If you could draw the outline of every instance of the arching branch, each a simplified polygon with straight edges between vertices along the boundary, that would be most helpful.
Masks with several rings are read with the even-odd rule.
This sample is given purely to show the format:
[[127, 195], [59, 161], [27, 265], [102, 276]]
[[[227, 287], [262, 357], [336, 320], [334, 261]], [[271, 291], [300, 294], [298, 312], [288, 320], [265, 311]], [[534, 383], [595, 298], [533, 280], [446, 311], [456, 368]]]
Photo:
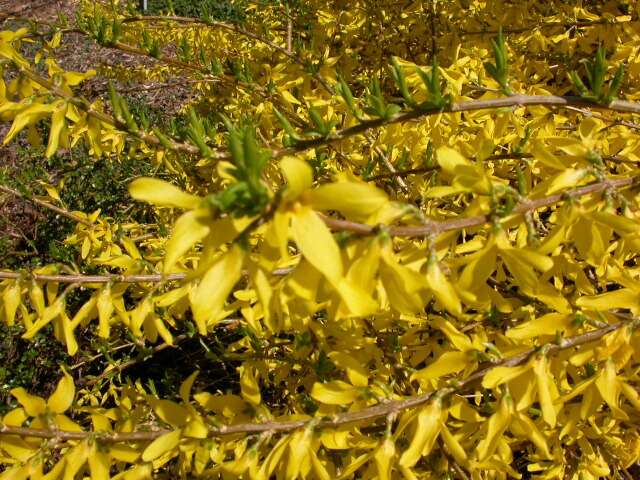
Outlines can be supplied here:
[[[443, 398], [458, 393], [462, 393], [475, 385], [496, 367], [514, 367], [524, 364], [533, 356], [543, 351], [548, 355], [554, 354], [600, 340], [607, 335], [626, 326], [637, 328], [640, 319], [634, 318], [600, 328], [583, 334], [546, 344], [541, 348], [532, 348], [520, 354], [510, 357], [479, 370], [464, 379], [457, 379], [450, 382], [450, 386], [443, 387], [439, 390], [399, 400], [390, 400], [362, 410], [337, 414], [329, 418], [324, 418], [315, 423], [316, 428], [338, 428], [360, 422], [371, 421], [425, 405], [435, 397]], [[118, 433], [52, 430], [10, 426], [0, 424], [0, 435], [15, 435], [26, 438], [56, 439], [60, 441], [78, 441], [94, 436], [104, 443], [151, 441], [171, 431], [166, 429]], [[277, 421], [261, 423], [246, 423], [210, 428], [208, 436], [212, 438], [229, 436], [236, 434], [285, 433], [306, 427], [310, 420], [303, 419], [288, 421]]]
[[[620, 179], [606, 180], [537, 199], [526, 199], [517, 204], [511, 214], [521, 214], [541, 208], [547, 207], [569, 198], [576, 198], [613, 189], [617, 189], [631, 186], [638, 182], [638, 177], [629, 177]], [[152, 283], [183, 280], [188, 275], [182, 272], [173, 274], [99, 275], [56, 275], [30, 274], [37, 281], [69, 283]], [[436, 235], [449, 231], [458, 230], [480, 226], [492, 221], [492, 216], [488, 214], [476, 216], [439, 221], [432, 220], [423, 225], [417, 226], [391, 226], [387, 228], [389, 235], [397, 237], [422, 237]], [[360, 235], [371, 235], [379, 232], [380, 226], [377, 226], [333, 218], [320, 215], [326, 225], [335, 231], [349, 232]], [[25, 275], [17, 272], [0, 272], [0, 279], [18, 279]], [[285, 275], [291, 272], [290, 267], [273, 270], [272, 275]]]

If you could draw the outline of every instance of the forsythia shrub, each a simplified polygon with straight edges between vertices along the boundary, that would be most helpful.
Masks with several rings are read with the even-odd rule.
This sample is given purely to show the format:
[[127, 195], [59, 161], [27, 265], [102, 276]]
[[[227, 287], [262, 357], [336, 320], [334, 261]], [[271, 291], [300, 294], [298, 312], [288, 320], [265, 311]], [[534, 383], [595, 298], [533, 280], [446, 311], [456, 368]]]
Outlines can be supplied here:
[[[182, 338], [214, 338], [218, 361], [234, 362], [236, 378], [214, 388], [198, 379], [198, 370], [183, 380], [175, 397], [163, 398], [150, 385], [126, 380], [117, 364], [95, 377], [75, 383], [68, 366], [51, 396], [14, 387], [15, 405], [0, 419], [0, 480], [92, 478], [396, 479], [557, 479], [638, 478], [640, 453], [640, 226], [638, 184], [640, 169], [640, 6], [636, 1], [492, 0], [242, 2], [242, 23], [227, 23], [211, 17], [185, 18], [171, 12], [142, 16], [122, 1], [86, 2], [79, 4], [75, 22], [33, 23], [0, 33], [0, 119], [12, 123], [3, 143], [21, 139], [44, 144], [46, 157], [83, 142], [95, 162], [143, 161], [156, 176], [129, 179], [130, 197], [154, 206], [157, 222], [116, 221], [101, 211], [70, 211], [51, 184], [48, 199], [2, 185], [4, 195], [20, 195], [75, 222], [75, 231], [63, 241], [76, 250], [75, 262], [0, 273], [0, 320], [21, 327], [29, 340], [46, 326], [72, 357], [79, 351], [79, 328], [105, 340], [129, 338], [146, 348], [176, 346]], [[67, 71], [56, 62], [56, 50], [72, 35], [89, 37], [112, 55], [122, 52], [141, 59], [139, 68], [121, 68], [95, 60], [95, 71]], [[131, 108], [119, 88], [129, 85], [188, 88], [189, 94], [172, 121], [158, 124]], [[83, 95], [98, 79], [103, 79], [103, 94]]]

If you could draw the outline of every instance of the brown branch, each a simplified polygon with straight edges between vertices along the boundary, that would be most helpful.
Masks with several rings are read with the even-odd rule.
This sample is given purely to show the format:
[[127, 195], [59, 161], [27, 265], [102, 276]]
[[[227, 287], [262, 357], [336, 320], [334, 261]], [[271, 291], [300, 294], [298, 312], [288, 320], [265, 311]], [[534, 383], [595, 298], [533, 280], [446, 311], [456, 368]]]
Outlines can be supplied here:
[[[153, 283], [183, 280], [187, 277], [187, 273], [159, 274], [147, 274], [125, 275], [120, 274], [98, 275], [51, 275], [0, 271], [0, 279], [18, 279], [25, 276], [32, 278], [37, 281], [67, 283]], [[521, 214], [541, 208], [550, 206], [567, 198], [576, 198], [608, 190], [633, 186], [638, 180], [637, 176], [613, 180], [606, 180], [537, 199], [524, 199], [512, 209], [512, 214]], [[444, 232], [474, 227], [490, 222], [493, 217], [489, 214], [477, 216], [445, 220], [431, 220], [420, 226], [388, 226], [388, 232], [391, 236], [400, 237], [422, 237], [440, 234]], [[333, 218], [320, 214], [326, 225], [335, 231], [343, 231], [361, 235], [371, 235], [377, 233], [381, 227]], [[291, 272], [292, 268], [280, 268], [271, 272], [272, 275], [283, 276]]]
[[[513, 28], [503, 28], [502, 33], [523, 33], [535, 30], [536, 29], [544, 29], [557, 27], [561, 27], [565, 29], [578, 28], [582, 28], [601, 25], [609, 25], [613, 26], [618, 25], [623, 25], [639, 21], [640, 19], [636, 18], [625, 21], [611, 21], [606, 19], [602, 19], [593, 21], [563, 22], [550, 22], [534, 24], [528, 26]], [[473, 35], [496, 35], [499, 30], [483, 30], [481, 31], [463, 31], [459, 33], [459, 36]]]
[[[357, 135], [363, 134], [372, 129], [443, 113], [458, 113], [470, 111], [501, 109], [500, 108], [534, 106], [559, 107], [578, 106], [596, 108], [624, 113], [635, 113], [640, 114], [640, 103], [619, 100], [615, 100], [606, 105], [594, 103], [575, 96], [566, 96], [544, 95], [540, 96], [519, 94], [506, 97], [484, 100], [473, 100], [454, 103], [445, 108], [434, 108], [408, 111], [396, 114], [388, 119], [378, 118], [364, 121], [356, 125], [335, 132], [325, 137], [300, 141], [294, 146], [271, 150], [271, 157], [275, 159], [288, 155], [292, 155], [324, 145], [329, 145]], [[21, 72], [37, 83], [45, 87], [52, 93], [74, 104], [92, 116], [119, 129], [145, 142], [155, 145], [161, 145], [160, 141], [155, 135], [143, 132], [130, 132], [126, 124], [103, 113], [91, 109], [86, 100], [80, 99], [68, 94], [57, 87], [49, 80], [28, 69], [20, 68]], [[169, 140], [174, 150], [194, 154], [200, 153], [199, 149], [194, 145]], [[213, 160], [232, 160], [231, 154], [225, 150], [212, 150], [209, 157]]]
[[[545, 345], [541, 348], [532, 348], [522, 353], [495, 363], [474, 373], [462, 380], [453, 380], [450, 385], [439, 390], [399, 400], [390, 400], [359, 411], [340, 413], [329, 418], [317, 419], [316, 428], [338, 428], [365, 421], [372, 421], [425, 405], [434, 398], [444, 398], [456, 393], [462, 393], [475, 385], [496, 367], [514, 367], [524, 364], [532, 357], [542, 351], [549, 355], [597, 341], [608, 334], [628, 325], [635, 328], [640, 320], [634, 318], [629, 321], [624, 321], [582, 334]], [[15, 435], [28, 438], [56, 439], [61, 441], [82, 440], [95, 435], [104, 443], [151, 441], [171, 431], [166, 429], [118, 433], [52, 430], [7, 426], [0, 423], [0, 435]], [[294, 420], [259, 423], [246, 423], [210, 428], [208, 437], [223, 437], [237, 434], [282, 433], [290, 432], [307, 426], [310, 420]]]
[[293, 34], [293, 22], [291, 18], [289, 18], [287, 22], [287, 51], [291, 53], [293, 52], [292, 44]]
[[[607, 180], [566, 191], [566, 192], [552, 195], [532, 200], [526, 199], [518, 203], [511, 214], [520, 214], [555, 204], [566, 198], [574, 198], [613, 189], [631, 186], [637, 181], [636, 177], [613, 180]], [[440, 234], [449, 231], [457, 230], [479, 226], [492, 221], [492, 216], [487, 214], [477, 216], [439, 221], [432, 220], [421, 226], [392, 226], [387, 229], [391, 236], [402, 237], [422, 237]], [[362, 235], [369, 235], [377, 232], [380, 227], [344, 220], [322, 217], [326, 224], [331, 228], [338, 231], [346, 231]]]
[[[397, 171], [387, 155], [379, 146], [374, 146], [374, 150], [390, 173], [390, 177], [392, 177], [397, 186], [406, 194], [409, 190], [406, 183], [402, 177]], [[372, 137], [368, 137], [368, 139], [371, 143], [373, 145], [375, 141]]]
[[48, 202], [32, 197], [28, 197], [14, 189], [0, 184], [0, 191], [25, 200], [37, 205], [48, 209], [57, 213], [62, 216], [71, 220], [88, 226], [92, 226], [92, 222], [85, 218], [79, 216], [63, 208], [54, 205]]
[[[394, 115], [388, 119], [378, 118], [364, 121], [356, 125], [335, 132], [323, 138], [300, 141], [292, 147], [283, 148], [272, 151], [272, 157], [277, 158], [287, 155], [291, 155], [324, 145], [335, 143], [354, 136], [363, 134], [372, 129], [378, 128], [397, 123], [401, 123], [443, 113], [456, 113], [483, 110], [490, 110], [511, 107], [541, 106], [554, 107], [578, 106], [619, 112], [640, 114], [640, 103], [617, 100], [613, 101], [607, 105], [593, 103], [576, 96], [534, 95], [517, 94], [512, 96], [483, 100], [473, 100], [454, 103], [445, 108], [440, 109], [436, 108], [406, 111]], [[221, 159], [224, 157], [215, 157]]]

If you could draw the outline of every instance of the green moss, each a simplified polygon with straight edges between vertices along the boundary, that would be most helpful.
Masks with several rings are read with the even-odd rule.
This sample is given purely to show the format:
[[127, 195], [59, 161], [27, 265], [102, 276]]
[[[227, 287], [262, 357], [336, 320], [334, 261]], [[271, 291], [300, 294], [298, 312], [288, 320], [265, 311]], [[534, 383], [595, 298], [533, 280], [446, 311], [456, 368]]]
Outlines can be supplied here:
[[9, 327], [0, 322], [0, 415], [10, 409], [14, 403], [10, 394], [11, 388], [22, 387], [40, 396], [47, 396], [52, 393], [61, 375], [60, 366], [68, 363], [70, 359], [62, 346], [53, 336], [52, 328], [46, 327], [37, 334], [33, 340], [28, 341], [21, 338], [24, 331], [21, 325]]

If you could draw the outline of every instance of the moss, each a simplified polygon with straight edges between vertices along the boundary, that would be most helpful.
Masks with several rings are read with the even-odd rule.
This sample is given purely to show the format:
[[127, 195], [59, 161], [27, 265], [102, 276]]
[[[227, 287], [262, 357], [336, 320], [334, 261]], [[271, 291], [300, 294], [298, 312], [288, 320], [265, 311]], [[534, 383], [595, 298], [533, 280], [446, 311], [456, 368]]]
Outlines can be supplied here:
[[61, 344], [54, 339], [51, 326], [43, 328], [32, 340], [25, 340], [20, 337], [24, 332], [22, 326], [15, 326], [9, 327], [4, 324], [0, 324], [0, 415], [11, 408], [13, 403], [10, 393], [11, 389], [18, 387], [23, 387], [29, 391], [45, 397], [52, 393], [61, 375], [60, 365], [68, 363], [70, 359]]

